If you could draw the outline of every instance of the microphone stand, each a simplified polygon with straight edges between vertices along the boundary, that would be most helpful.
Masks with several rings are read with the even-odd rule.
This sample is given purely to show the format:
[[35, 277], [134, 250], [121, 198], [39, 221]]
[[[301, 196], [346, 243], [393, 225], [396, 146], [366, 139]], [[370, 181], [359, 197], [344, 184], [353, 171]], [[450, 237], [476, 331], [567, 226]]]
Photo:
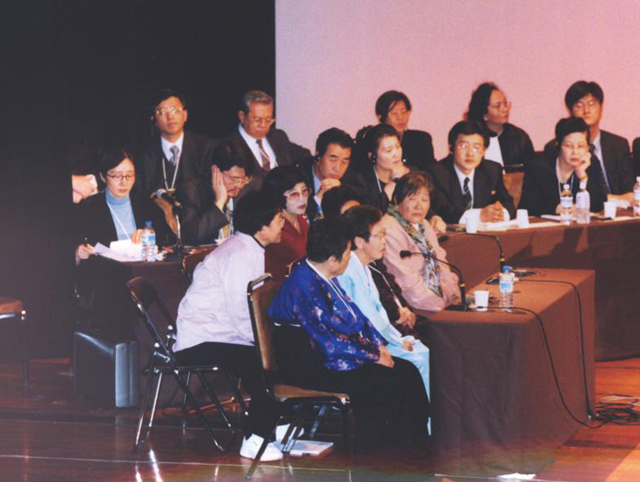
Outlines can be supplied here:
[[466, 287], [461, 270], [456, 266], [448, 262], [431, 255], [420, 252], [413, 252], [406, 250], [402, 250], [400, 253], [400, 257], [404, 259], [413, 256], [422, 256], [426, 258], [430, 258], [436, 261], [444, 264], [448, 266], [458, 275], [459, 279], [458, 283], [461, 296], [461, 303], [447, 306], [445, 309], [451, 311], [469, 311], [469, 307], [466, 300]]

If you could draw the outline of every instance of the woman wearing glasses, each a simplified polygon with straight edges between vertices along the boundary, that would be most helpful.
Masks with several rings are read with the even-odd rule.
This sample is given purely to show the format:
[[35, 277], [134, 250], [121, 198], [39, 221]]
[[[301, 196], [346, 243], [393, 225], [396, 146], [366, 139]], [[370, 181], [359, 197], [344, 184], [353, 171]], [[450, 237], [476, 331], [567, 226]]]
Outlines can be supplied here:
[[285, 205], [283, 212], [285, 221], [280, 242], [267, 246], [265, 256], [265, 271], [272, 274], [276, 281], [282, 281], [285, 277], [287, 268], [290, 264], [306, 255], [306, 247], [309, 225], [304, 215], [308, 203], [309, 189], [304, 180], [303, 173], [293, 166], [283, 166], [272, 169], [264, 180], [264, 189], [271, 195], [282, 200]]
[[493, 83], [483, 83], [473, 92], [466, 115], [466, 120], [473, 120], [481, 122], [488, 130], [491, 136], [489, 146], [485, 154], [485, 158], [501, 164], [505, 169], [509, 170], [509, 166], [522, 164], [526, 165], [532, 160], [534, 153], [533, 145], [529, 136], [523, 129], [509, 123], [509, 117], [511, 106], [504, 93]]
[[156, 232], [157, 241], [164, 241], [169, 231], [161, 211], [152, 201], [131, 191], [136, 181], [135, 167], [130, 154], [121, 148], [104, 152], [100, 160], [100, 178], [107, 185], [104, 191], [81, 202], [79, 210], [79, 229], [78, 234], [83, 243], [76, 248], [76, 261], [84, 260], [93, 254], [95, 244], [100, 243], [107, 246], [113, 241], [130, 239], [135, 243], [140, 243], [142, 231], [146, 221], [151, 221]]

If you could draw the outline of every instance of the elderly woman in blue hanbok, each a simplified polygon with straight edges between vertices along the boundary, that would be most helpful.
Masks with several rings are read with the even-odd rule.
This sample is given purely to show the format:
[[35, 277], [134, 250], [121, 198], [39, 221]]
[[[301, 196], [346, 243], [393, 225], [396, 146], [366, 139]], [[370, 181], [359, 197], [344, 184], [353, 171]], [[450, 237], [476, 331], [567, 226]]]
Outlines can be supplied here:
[[391, 355], [382, 336], [342, 289], [337, 278], [346, 269], [350, 256], [350, 244], [345, 223], [341, 218], [325, 218], [314, 222], [310, 229], [307, 244], [307, 258], [299, 264], [284, 282], [270, 309], [270, 314], [278, 327], [277, 332], [280, 374], [285, 380], [313, 389], [346, 393], [350, 395], [356, 421], [356, 446], [361, 450], [393, 445], [415, 444], [426, 436], [428, 413], [428, 399], [418, 371], [411, 363]]

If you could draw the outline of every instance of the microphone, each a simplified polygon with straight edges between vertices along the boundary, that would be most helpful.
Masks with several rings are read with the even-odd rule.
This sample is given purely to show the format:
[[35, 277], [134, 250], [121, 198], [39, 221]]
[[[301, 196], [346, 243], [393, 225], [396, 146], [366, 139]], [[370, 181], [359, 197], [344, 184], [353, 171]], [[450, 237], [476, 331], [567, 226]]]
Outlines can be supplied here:
[[172, 194], [163, 189], [159, 189], [155, 194], [155, 197], [166, 201], [174, 208], [174, 213], [181, 210], [182, 206], [180, 202], [176, 199], [176, 197]]
[[448, 266], [458, 275], [459, 279], [458, 283], [461, 296], [461, 303], [457, 305], [448, 305], [445, 309], [452, 311], [469, 311], [466, 299], [466, 287], [461, 270], [456, 266], [448, 262], [434, 256], [420, 252], [412, 252], [408, 250], [403, 250], [399, 252], [400, 258], [405, 259], [414, 256], [421, 256], [433, 259]]

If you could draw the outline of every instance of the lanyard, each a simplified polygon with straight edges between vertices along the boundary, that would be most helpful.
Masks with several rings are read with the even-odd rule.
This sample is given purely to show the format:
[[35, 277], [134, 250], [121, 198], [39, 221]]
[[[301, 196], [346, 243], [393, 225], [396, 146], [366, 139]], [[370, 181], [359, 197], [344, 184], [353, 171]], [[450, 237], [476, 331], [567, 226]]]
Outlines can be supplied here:
[[163, 170], [163, 175], [165, 188], [169, 193], [173, 193], [175, 190], [175, 185], [178, 171], [182, 155], [178, 156], [176, 163], [172, 182], [170, 188], [167, 180], [167, 175], [165, 163], [169, 162], [163, 152], [163, 160], [162, 164]]
[[120, 226], [122, 230], [127, 236], [131, 240], [132, 236], [127, 230], [118, 216], [111, 206], [107, 203], [107, 204], [112, 215], [112, 216]]
[[306, 259], [307, 264], [323, 279], [329, 283], [329, 284], [336, 293], [340, 299], [354, 318], [357, 319], [356, 314], [344, 298], [340, 292], [338, 288], [333, 282], [332, 280], [328, 279], [320, 272]]

